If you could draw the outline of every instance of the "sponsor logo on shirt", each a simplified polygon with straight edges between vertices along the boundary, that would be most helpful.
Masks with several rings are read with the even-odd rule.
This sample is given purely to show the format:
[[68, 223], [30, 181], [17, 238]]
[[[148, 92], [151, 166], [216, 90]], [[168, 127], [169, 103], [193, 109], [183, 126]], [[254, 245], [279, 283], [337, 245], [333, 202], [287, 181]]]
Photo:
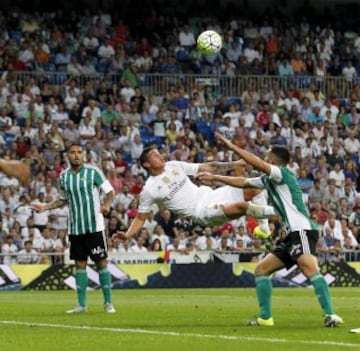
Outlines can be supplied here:
[[166, 201], [170, 201], [185, 184], [186, 182], [186, 178], [185, 178], [178, 183], [175, 182], [171, 184], [170, 188], [171, 190], [169, 194], [163, 199]]

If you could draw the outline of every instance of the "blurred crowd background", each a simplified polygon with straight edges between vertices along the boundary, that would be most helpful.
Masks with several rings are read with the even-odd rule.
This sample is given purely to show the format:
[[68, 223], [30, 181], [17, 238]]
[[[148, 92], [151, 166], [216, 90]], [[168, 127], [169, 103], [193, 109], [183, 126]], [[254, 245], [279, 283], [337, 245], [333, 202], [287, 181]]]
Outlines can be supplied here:
[[[20, 159], [31, 166], [32, 182], [30, 189], [22, 188], [15, 179], [0, 176], [0, 235], [2, 263], [62, 262], [68, 243], [66, 231], [68, 212], [67, 207], [38, 214], [29, 210], [28, 203], [54, 201], [58, 195], [57, 177], [67, 165], [65, 151], [68, 144], [79, 141], [84, 147], [86, 162], [99, 166], [113, 185], [116, 195], [107, 224], [107, 235], [126, 229], [137, 213], [138, 196], [148, 175], [137, 160], [144, 147], [151, 145], [158, 148], [168, 159], [190, 162], [233, 161], [236, 157], [216, 144], [213, 132], [218, 131], [240, 146], [262, 158], [272, 144], [288, 145], [293, 155], [289, 168], [297, 175], [308, 208], [321, 233], [317, 250], [323, 259], [356, 259], [360, 240], [360, 201], [359, 154], [360, 86], [357, 79], [360, 66], [360, 30], [350, 20], [346, 24], [338, 18], [312, 13], [295, 17], [269, 10], [246, 18], [246, 12], [218, 18], [188, 14], [179, 16], [165, 14], [162, 8], [149, 7], [130, 18], [100, 10], [27, 12], [17, 9], [0, 11], [0, 130], [1, 158]], [[186, 254], [195, 250], [212, 250], [218, 252], [244, 252], [265, 250], [265, 244], [252, 236], [255, 219], [243, 218], [215, 228], [194, 226], [188, 219], [175, 217], [169, 210], [154, 207], [152, 217], [134, 240], [114, 247], [109, 239], [109, 251], [116, 252], [176, 251]], [[214, 29], [223, 36], [223, 48], [218, 55], [204, 57], [196, 49], [196, 36], [205, 29]], [[281, 240], [286, 230], [279, 217], [270, 222], [274, 241]], [[249, 165], [243, 164], [234, 174], [252, 176], [256, 173]]]

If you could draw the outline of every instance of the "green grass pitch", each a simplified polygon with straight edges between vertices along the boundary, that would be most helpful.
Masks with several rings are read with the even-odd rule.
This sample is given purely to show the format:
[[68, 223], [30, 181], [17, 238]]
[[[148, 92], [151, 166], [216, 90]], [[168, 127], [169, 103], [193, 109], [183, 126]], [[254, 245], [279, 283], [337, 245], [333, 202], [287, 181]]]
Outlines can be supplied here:
[[331, 290], [337, 313], [344, 318], [345, 325], [339, 328], [325, 328], [322, 324], [322, 314], [312, 290], [299, 288], [287, 289], [276, 288], [273, 292], [273, 309], [276, 326], [271, 328], [244, 326], [246, 321], [257, 313], [257, 304], [254, 289], [193, 289], [151, 290], [113, 290], [114, 304], [118, 313], [111, 315], [104, 314], [102, 307], [102, 296], [100, 291], [89, 292], [89, 310], [86, 314], [68, 315], [63, 312], [74, 305], [76, 294], [72, 291], [26, 292], [0, 292], [0, 340], [1, 350], [8, 351], [61, 351], [94, 351], [131, 350], [209, 351], [232, 350], [251, 351], [344, 350], [360, 350], [360, 334], [352, 334], [348, 331], [353, 328], [360, 328], [360, 288], [335, 288]]

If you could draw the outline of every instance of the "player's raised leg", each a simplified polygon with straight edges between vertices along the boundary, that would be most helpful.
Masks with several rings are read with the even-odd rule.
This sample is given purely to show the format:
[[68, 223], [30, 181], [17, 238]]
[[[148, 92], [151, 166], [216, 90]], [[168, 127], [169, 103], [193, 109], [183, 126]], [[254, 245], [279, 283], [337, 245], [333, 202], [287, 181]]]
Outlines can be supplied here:
[[245, 202], [238, 202], [236, 203], [226, 204], [222, 205], [223, 211], [225, 215], [229, 218], [235, 219], [240, 217], [246, 215], [252, 216], [256, 218], [269, 218], [275, 216], [275, 209], [271, 206], [263, 205], [259, 205], [251, 203]]
[[30, 169], [28, 165], [27, 165], [23, 162], [15, 160], [8, 160], [0, 159], [0, 171], [4, 173], [6, 176], [13, 177], [17, 178], [22, 184], [24, 186], [28, 187], [30, 184], [31, 179], [30, 178]]
[[[261, 239], [267, 239], [271, 236], [271, 232], [269, 227], [269, 223], [267, 218], [259, 218], [258, 221], [259, 225], [254, 229], [254, 235], [260, 238]], [[263, 206], [268, 204], [267, 203], [267, 199], [264, 191], [261, 191], [261, 192], [253, 197], [251, 201], [252, 203]]]

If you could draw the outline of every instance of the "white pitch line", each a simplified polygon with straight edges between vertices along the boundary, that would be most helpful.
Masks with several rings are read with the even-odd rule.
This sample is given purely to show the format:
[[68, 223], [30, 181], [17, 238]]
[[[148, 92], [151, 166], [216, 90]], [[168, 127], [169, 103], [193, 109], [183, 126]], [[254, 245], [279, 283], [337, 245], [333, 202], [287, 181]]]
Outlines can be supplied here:
[[347, 343], [331, 341], [316, 341], [273, 338], [268, 338], [245, 336], [217, 335], [193, 333], [184, 333], [141, 329], [123, 328], [112, 328], [106, 327], [86, 326], [70, 325], [30, 322], [14, 321], [0, 320], [0, 324], [11, 325], [20, 325], [32, 327], [36, 327], [59, 328], [77, 330], [86, 330], [95, 331], [125, 333], [142, 334], [157, 335], [181, 337], [188, 337], [210, 339], [233, 340], [256, 342], [287, 343], [291, 343], [311, 345], [338, 346], [352, 348], [359, 348], [360, 344]]

